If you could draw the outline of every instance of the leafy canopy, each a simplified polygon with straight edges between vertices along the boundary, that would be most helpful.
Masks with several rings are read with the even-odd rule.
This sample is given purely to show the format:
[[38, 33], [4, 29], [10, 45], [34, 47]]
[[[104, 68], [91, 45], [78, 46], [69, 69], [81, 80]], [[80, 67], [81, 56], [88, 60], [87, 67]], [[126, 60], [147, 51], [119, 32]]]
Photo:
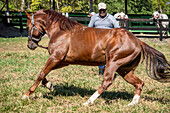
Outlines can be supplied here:
[[[129, 14], [151, 14], [155, 11], [160, 11], [161, 13], [170, 14], [170, 1], [168, 0], [127, 0], [128, 15]], [[41, 9], [51, 9], [53, 5], [52, 0], [9, 0], [9, 10], [12, 11], [20, 11], [23, 9], [24, 9], [28, 11], [35, 11]], [[76, 13], [90, 13], [90, 0], [55, 0], [55, 10], [59, 12], [62, 12], [67, 13], [65, 12], [71, 13], [69, 12]], [[125, 0], [92, 0], [93, 4], [93, 11], [97, 13], [98, 11], [98, 3], [102, 2], [106, 3], [108, 11], [111, 14], [118, 12], [125, 12]], [[0, 9], [2, 8], [5, 2], [6, 1], [0, 0]], [[4, 9], [3, 7], [3, 11], [6, 11], [6, 6]], [[22, 5], [23, 4], [25, 5]]]

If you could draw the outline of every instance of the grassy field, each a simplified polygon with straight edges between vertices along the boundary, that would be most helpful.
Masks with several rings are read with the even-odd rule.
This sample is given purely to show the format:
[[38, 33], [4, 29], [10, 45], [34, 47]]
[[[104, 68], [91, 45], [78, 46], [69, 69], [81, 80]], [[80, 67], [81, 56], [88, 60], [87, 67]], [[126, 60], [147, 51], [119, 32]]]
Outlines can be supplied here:
[[[49, 56], [47, 50], [41, 49], [39, 48], [34, 51], [28, 49], [26, 45], [27, 43], [27, 38], [16, 37], [18, 38], [0, 38], [0, 113], [9, 112], [17, 112], [46, 113], [69, 112], [67, 113], [74, 112], [85, 113], [89, 112], [91, 113], [96, 112], [107, 113], [117, 113], [121, 112], [128, 113], [169, 113], [170, 111], [170, 83], [163, 84], [149, 78], [146, 74], [144, 64], [140, 64], [135, 72], [145, 83], [141, 97], [138, 105], [128, 107], [127, 104], [131, 102], [135, 89], [133, 86], [127, 83], [119, 76], [116, 79], [110, 87], [96, 100], [94, 105], [90, 106], [83, 106], [82, 104], [87, 101], [90, 96], [100, 87], [102, 81], [102, 77], [98, 75], [98, 67], [86, 66], [72, 65], [56, 70], [55, 70], [48, 74], [47, 79], [51, 81], [54, 86], [54, 90], [50, 91], [41, 84], [39, 86], [29, 100], [21, 100], [21, 98], [27, 91], [34, 82]], [[170, 62], [170, 39], [165, 39], [161, 42], [157, 39], [142, 39], [142, 40], [163, 53]], [[47, 46], [48, 39], [43, 39], [40, 43]]]

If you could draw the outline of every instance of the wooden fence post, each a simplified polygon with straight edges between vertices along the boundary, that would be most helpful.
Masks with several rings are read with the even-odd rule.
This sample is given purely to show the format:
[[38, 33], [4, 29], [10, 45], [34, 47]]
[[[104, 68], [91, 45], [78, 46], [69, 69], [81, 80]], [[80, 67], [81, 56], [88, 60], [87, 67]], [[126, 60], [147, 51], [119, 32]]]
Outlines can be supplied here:
[[23, 26], [22, 15], [19, 16], [20, 24], [20, 33], [24, 32], [23, 31]]
[[129, 24], [128, 26], [129, 20], [125, 20], [126, 28], [128, 31], [129, 29]]
[[159, 32], [160, 30], [160, 37], [159, 38], [161, 42], [163, 37], [162, 33], [163, 29], [162, 22], [159, 18], [159, 24], [160, 28]]

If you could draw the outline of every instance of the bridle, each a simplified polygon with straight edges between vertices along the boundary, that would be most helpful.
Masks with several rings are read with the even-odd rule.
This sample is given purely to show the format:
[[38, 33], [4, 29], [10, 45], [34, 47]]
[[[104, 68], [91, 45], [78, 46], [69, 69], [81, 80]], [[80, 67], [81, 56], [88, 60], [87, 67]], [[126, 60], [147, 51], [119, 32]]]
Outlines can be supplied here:
[[159, 19], [159, 16], [153, 16], [154, 18]]
[[[31, 24], [32, 23], [31, 36], [29, 36], [27, 37], [33, 41], [35, 41], [39, 42], [44, 34], [44, 33], [39, 30], [39, 29], [35, 27], [34, 20], [34, 13], [32, 16]], [[32, 37], [34, 29], [38, 31], [39, 33], [40, 31], [40, 37], [38, 39], [33, 37]], [[44, 47], [38, 44], [36, 44], [40, 47], [46, 49], [48, 49], [48, 47]]]
[[159, 19], [160, 17], [159, 13], [155, 14], [155, 12], [152, 16], [152, 18]]
[[[40, 31], [40, 30], [35, 27], [34, 20], [34, 13], [32, 16], [31, 24], [32, 23], [31, 36], [28, 36], [28, 38], [34, 41], [35, 41], [39, 42], [44, 34], [44, 33]], [[34, 38], [32, 37], [34, 29], [38, 31], [38, 33], [39, 31], [41, 35], [40, 35], [39, 39]]]

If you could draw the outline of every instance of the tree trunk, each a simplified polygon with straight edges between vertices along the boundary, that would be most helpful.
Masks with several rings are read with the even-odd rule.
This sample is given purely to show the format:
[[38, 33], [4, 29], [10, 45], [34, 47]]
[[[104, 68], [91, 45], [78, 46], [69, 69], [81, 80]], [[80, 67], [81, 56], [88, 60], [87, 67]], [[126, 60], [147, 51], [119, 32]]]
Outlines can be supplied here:
[[60, 12], [58, 1], [59, 0], [56, 0], [57, 10]]
[[160, 13], [162, 13], [162, 10], [160, 1], [158, 1], [158, 5]]
[[93, 4], [92, 0], [90, 0], [90, 12], [93, 12]]
[[52, 9], [51, 4], [51, 0], [49, 0], [49, 5], [50, 9]]
[[21, 0], [21, 11], [24, 11], [25, 4], [25, 0]]
[[27, 8], [30, 12], [30, 0], [28, 0], [27, 3], [28, 7], [27, 5]]
[[55, 10], [55, 0], [53, 0], [53, 10]]

